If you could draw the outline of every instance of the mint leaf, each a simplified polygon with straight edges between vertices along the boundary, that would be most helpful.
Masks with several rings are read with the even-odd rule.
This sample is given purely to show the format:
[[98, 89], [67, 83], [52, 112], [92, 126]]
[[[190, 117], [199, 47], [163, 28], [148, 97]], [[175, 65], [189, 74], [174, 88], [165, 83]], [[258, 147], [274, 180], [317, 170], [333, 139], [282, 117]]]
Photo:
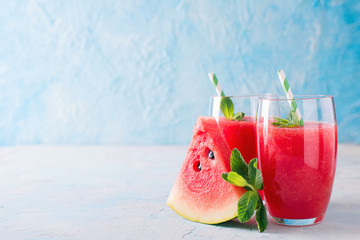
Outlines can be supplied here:
[[289, 111], [287, 118], [290, 122], [291, 123], [296, 124], [300, 124], [300, 121], [296, 115], [294, 111]]
[[238, 121], [242, 121], [245, 115], [245, 113], [241, 112], [237, 112], [239, 113], [236, 113], [233, 117], [234, 120]]
[[228, 173], [224, 173], [222, 174], [222, 178], [226, 181], [232, 184], [233, 185], [241, 187], [246, 187], [250, 189], [251, 189], [252, 186], [240, 175], [238, 173], [231, 171]]
[[241, 112], [234, 114], [234, 105], [232, 101], [229, 97], [222, 97], [221, 100], [220, 105], [220, 109], [223, 114], [227, 120], [233, 120], [240, 121], [244, 120], [245, 113]]
[[277, 122], [282, 123], [289, 123], [289, 120], [288, 119], [284, 119], [275, 117], [272, 118], [275, 119]]
[[234, 111], [234, 106], [232, 100], [228, 97], [223, 97], [221, 100], [220, 104], [220, 108], [226, 119], [232, 119]]
[[229, 172], [227, 177], [228, 181], [228, 182], [232, 183], [232, 184], [237, 186], [242, 187], [249, 185], [248, 183], [242, 176], [235, 172], [231, 171], [232, 172]]
[[256, 209], [255, 219], [257, 223], [259, 231], [262, 232], [265, 230], [268, 224], [267, 220], [266, 211], [261, 197], [257, 190], [261, 190], [263, 187], [263, 181], [261, 172], [258, 168], [257, 162], [257, 158], [252, 159], [247, 165], [246, 163], [238, 150], [235, 147], [231, 153], [230, 162], [231, 171], [227, 173], [222, 173], [222, 178], [226, 181], [236, 186], [243, 187], [247, 192], [242, 195], [239, 200], [237, 206], [237, 210], [239, 221], [243, 223], [248, 221], [254, 214]]
[[257, 192], [251, 191], [247, 191], [246, 193], [241, 196], [238, 202], [238, 218], [241, 223], [248, 222], [253, 215], [256, 208], [257, 204], [258, 197]]
[[[259, 232], [263, 232], [267, 227], [268, 223], [266, 211], [264, 206], [261, 201], [261, 203], [258, 209], [256, 210], [255, 219], [256, 220], [259, 231]], [[261, 200], [261, 197], [260, 198]]]
[[232, 182], [229, 182], [228, 177], [228, 175], [229, 173], [224, 173], [221, 175], [224, 180], [230, 183]]
[[304, 125], [300, 122], [300, 121], [296, 115], [296, 113], [292, 110], [290, 110], [286, 118], [287, 119], [285, 119], [274, 117], [272, 118], [276, 121], [274, 122], [272, 122], [271, 125], [277, 126], [282, 128], [287, 127], [285, 128], [299, 127]]
[[254, 158], [249, 162], [248, 168], [248, 172], [250, 184], [256, 189], [258, 190], [262, 190], [263, 186], [262, 174], [261, 173], [257, 166], [257, 160], [258, 159]]
[[236, 172], [240, 175], [245, 179], [248, 181], [249, 180], [248, 171], [248, 166], [245, 161], [240, 152], [235, 148], [234, 148], [231, 154], [230, 161], [231, 172], [232, 171]]

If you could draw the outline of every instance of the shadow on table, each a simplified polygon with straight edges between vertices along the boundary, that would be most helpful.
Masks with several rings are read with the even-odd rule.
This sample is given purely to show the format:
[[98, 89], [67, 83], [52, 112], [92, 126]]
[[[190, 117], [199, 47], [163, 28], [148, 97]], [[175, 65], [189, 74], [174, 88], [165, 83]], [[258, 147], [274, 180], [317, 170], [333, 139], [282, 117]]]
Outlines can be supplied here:
[[[330, 203], [329, 207], [326, 213], [324, 220], [320, 223], [312, 226], [302, 227], [289, 227], [278, 225], [273, 222], [268, 215], [268, 220], [269, 224], [266, 230], [267, 233], [283, 233], [281, 234], [290, 233], [318, 233], [326, 231], [327, 235], [335, 234], [335, 235], [341, 232], [346, 235], [348, 232], [352, 237], [355, 232], [360, 235], [360, 228], [358, 227], [360, 224], [360, 202], [358, 203], [354, 201], [349, 201], [347, 202], [334, 202]], [[233, 219], [233, 220], [216, 225], [223, 228], [246, 229], [252, 231], [258, 231], [256, 222], [253, 217], [249, 222], [240, 224], [237, 218]]]
[[227, 228], [232, 228], [243, 229], [254, 230], [258, 231], [256, 222], [254, 219], [255, 218], [250, 219], [247, 223], [242, 223], [240, 224], [237, 218], [234, 219], [223, 223], [217, 224], [217, 226]]

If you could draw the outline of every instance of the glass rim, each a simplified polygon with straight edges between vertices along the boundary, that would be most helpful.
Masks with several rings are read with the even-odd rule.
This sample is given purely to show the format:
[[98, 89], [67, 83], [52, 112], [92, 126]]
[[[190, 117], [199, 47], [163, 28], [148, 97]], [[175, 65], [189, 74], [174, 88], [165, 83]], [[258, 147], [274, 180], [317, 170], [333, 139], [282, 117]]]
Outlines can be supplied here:
[[224, 97], [233, 98], [245, 98], [260, 97], [258, 98], [262, 97], [266, 97], [277, 96], [277, 94], [275, 93], [266, 93], [262, 94], [258, 94], [244, 95], [236, 95], [222, 96], [214, 95], [210, 96], [211, 99], [218, 98], [226, 98]]
[[331, 95], [294, 95], [294, 98], [292, 99], [286, 97], [288, 96], [279, 96], [276, 98], [272, 98], [268, 96], [263, 96], [259, 97], [259, 100], [264, 100], [277, 101], [281, 101], [298, 100], [307, 100], [324, 99], [331, 99], [335, 98]]

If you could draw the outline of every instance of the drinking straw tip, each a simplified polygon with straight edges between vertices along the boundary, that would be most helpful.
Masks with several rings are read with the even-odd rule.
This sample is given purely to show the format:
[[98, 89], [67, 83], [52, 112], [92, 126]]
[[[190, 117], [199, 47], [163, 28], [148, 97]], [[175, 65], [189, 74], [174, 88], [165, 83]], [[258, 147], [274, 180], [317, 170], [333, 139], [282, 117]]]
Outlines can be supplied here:
[[278, 72], [278, 76], [284, 90], [289, 103], [292, 109], [292, 112], [293, 110], [300, 121], [300, 125], [303, 126], [303, 120], [297, 105], [294, 99], [294, 97], [284, 72], [283, 70], [279, 70]]
[[221, 88], [219, 83], [214, 73], [215, 72], [210, 72], [208, 75], [211, 81], [212, 81], [216, 91], [219, 97], [220, 96], [225, 96], [225, 94], [222, 90], [222, 88]]

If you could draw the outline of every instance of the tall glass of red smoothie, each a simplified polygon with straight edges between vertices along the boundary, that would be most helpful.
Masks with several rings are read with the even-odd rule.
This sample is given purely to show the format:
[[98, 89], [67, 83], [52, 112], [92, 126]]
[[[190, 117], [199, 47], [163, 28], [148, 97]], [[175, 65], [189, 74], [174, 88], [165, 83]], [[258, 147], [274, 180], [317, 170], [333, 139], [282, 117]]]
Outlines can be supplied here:
[[314, 96], [295, 96], [295, 101], [303, 121], [301, 125], [287, 98], [268, 99], [260, 98], [259, 102], [257, 124], [257, 147], [260, 169], [263, 175], [264, 192], [266, 205], [269, 213], [274, 221], [279, 224], [293, 226], [302, 226], [311, 225], [321, 222], [325, 215], [329, 202], [335, 174], [337, 147], [337, 130], [334, 100], [332, 96], [318, 95]]

